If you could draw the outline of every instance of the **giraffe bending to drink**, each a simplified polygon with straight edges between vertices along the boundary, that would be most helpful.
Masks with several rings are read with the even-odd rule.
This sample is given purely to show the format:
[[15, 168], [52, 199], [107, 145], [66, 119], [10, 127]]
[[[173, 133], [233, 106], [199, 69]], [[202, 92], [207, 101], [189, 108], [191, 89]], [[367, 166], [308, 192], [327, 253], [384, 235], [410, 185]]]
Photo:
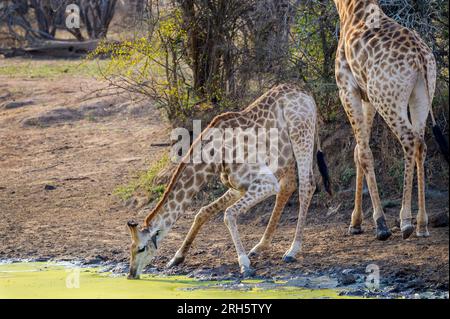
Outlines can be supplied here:
[[[129, 279], [137, 279], [143, 269], [150, 263], [158, 247], [177, 219], [187, 208], [193, 197], [211, 177], [220, 176], [222, 183], [230, 189], [221, 197], [199, 210], [185, 239], [168, 266], [173, 266], [182, 262], [201, 227], [212, 215], [224, 211], [224, 221], [230, 233], [237, 252], [240, 269], [244, 276], [252, 275], [253, 271], [250, 265], [249, 255], [255, 255], [268, 248], [271, 242], [275, 229], [285, 205], [292, 194], [297, 188], [297, 176], [298, 178], [299, 204], [299, 216], [294, 240], [282, 259], [286, 262], [292, 262], [300, 250], [305, 219], [311, 198], [315, 190], [315, 184], [313, 174], [314, 148], [317, 143], [317, 162], [327, 191], [331, 193], [326, 165], [319, 144], [317, 132], [317, 114], [316, 105], [312, 97], [304, 92], [299, 86], [284, 84], [271, 89], [243, 111], [227, 113], [217, 116], [193, 143], [185, 159], [191, 156], [195, 147], [204, 144], [203, 138], [214, 128], [223, 134], [228, 128], [238, 128], [243, 130], [259, 128], [276, 129], [278, 133], [277, 154], [277, 165], [271, 167], [263, 157], [254, 162], [222, 161], [218, 163], [187, 161], [182, 161], [177, 168], [164, 194], [156, 206], [146, 217], [142, 229], [138, 229], [137, 223], [131, 221], [127, 223], [132, 237]], [[259, 243], [247, 254], [239, 236], [236, 217], [272, 195], [276, 195], [275, 205], [267, 227]], [[232, 145], [231, 154], [237, 154], [236, 145]], [[224, 152], [224, 147], [217, 151]]]
[[432, 51], [421, 39], [416, 32], [403, 27], [384, 14], [380, 8], [377, 0], [334, 0], [340, 19], [340, 35], [336, 58], [335, 73], [341, 101], [351, 123], [357, 144], [354, 151], [354, 159], [357, 170], [355, 202], [349, 233], [357, 234], [362, 232], [362, 197], [363, 179], [365, 175], [373, 206], [373, 217], [376, 227], [376, 235], [378, 239], [385, 240], [390, 237], [391, 233], [386, 224], [385, 217], [380, 201], [374, 169], [372, 153], [369, 146], [370, 132], [375, 114], [379, 113], [400, 142], [404, 152], [404, 177], [402, 206], [400, 211], [401, 229], [403, 238], [408, 238], [414, 231], [411, 213], [411, 196], [415, 164], [417, 168], [418, 194], [418, 210], [416, 235], [420, 237], [430, 236], [427, 227], [428, 220], [425, 208], [424, 162], [427, 148], [424, 139], [424, 132], [428, 115], [430, 112], [435, 137], [448, 162], [448, 144], [437, 126], [431, 108], [435, 89], [436, 75], [436, 64]]

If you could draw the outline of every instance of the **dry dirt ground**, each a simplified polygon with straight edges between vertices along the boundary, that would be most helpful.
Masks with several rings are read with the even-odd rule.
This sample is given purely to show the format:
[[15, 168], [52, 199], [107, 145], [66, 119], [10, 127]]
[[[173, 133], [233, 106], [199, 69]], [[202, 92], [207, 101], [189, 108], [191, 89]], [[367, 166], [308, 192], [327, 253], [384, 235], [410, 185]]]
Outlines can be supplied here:
[[[85, 76], [68, 74], [48, 78], [0, 75], [0, 259], [81, 260], [89, 263], [104, 262], [127, 262], [130, 239], [125, 224], [130, 219], [142, 221], [144, 217], [137, 208], [124, 203], [112, 193], [117, 186], [127, 184], [137, 172], [143, 171], [162, 155], [162, 147], [152, 147], [151, 143], [167, 141], [170, 131], [155, 108], [149, 103], [134, 103], [128, 97], [108, 96], [86, 99], [88, 94], [104, 85], [101, 81]], [[374, 238], [369, 195], [365, 194], [364, 205], [366, 210], [365, 233], [357, 236], [347, 236], [346, 232], [352, 208], [353, 190], [336, 194], [330, 205], [343, 204], [334, 212], [326, 207], [323, 194], [316, 194], [311, 207], [305, 232], [303, 252], [296, 263], [285, 264], [280, 259], [290, 245], [296, 226], [296, 201], [294, 196], [286, 209], [275, 237], [272, 250], [254, 259], [253, 263], [258, 275], [269, 277], [316, 273], [339, 273], [346, 268], [364, 274], [367, 265], [376, 264], [380, 269], [382, 283], [397, 285], [397, 289], [433, 289], [448, 290], [448, 268], [449, 236], [448, 226], [430, 228], [431, 237], [426, 239], [412, 238], [404, 241], [395, 225], [399, 210], [399, 198], [392, 198], [386, 209], [389, 224], [395, 233], [388, 241], [380, 242]], [[184, 274], [205, 271], [215, 275], [237, 274], [238, 268], [235, 251], [220, 214], [201, 229], [184, 264], [170, 271]], [[257, 243], [264, 230], [273, 203], [269, 201], [241, 217], [239, 226], [245, 247], [249, 249]], [[182, 216], [161, 247], [154, 264], [159, 270], [171, 258], [186, 235], [195, 214], [194, 208]], [[448, 215], [448, 189], [427, 194], [429, 215]], [[0, 59], [0, 66], [18, 61]]]

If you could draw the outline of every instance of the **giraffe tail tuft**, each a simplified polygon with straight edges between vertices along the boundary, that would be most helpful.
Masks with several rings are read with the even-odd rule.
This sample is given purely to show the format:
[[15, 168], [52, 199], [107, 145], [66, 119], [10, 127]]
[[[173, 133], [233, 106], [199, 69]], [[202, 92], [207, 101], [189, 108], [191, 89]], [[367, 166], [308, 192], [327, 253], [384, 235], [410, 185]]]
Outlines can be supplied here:
[[328, 169], [325, 159], [324, 153], [320, 150], [318, 150], [316, 155], [318, 168], [322, 178], [325, 189], [329, 195], [333, 195], [332, 194], [330, 179]]
[[442, 132], [437, 124], [434, 124], [432, 128], [432, 129], [435, 139], [439, 146], [441, 152], [444, 156], [448, 164], [449, 162], [450, 164], [449, 153], [449, 148], [448, 143]]
[[434, 59], [429, 59], [425, 65], [424, 63], [424, 70], [422, 70], [423, 75], [425, 79], [428, 96], [429, 100], [431, 121], [432, 121], [432, 129], [435, 139], [439, 146], [441, 152], [445, 158], [448, 163], [450, 163], [449, 152], [449, 148], [448, 143], [437, 123], [432, 109], [432, 103], [435, 90], [436, 68], [436, 63]]

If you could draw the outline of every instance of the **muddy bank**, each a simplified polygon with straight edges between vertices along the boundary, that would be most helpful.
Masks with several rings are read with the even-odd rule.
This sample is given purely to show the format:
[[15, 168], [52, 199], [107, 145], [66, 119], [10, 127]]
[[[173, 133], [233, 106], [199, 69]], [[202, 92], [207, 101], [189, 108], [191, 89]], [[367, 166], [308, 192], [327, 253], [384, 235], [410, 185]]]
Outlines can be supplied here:
[[[118, 186], [127, 185], [133, 178], [160, 159], [166, 148], [151, 145], [167, 141], [171, 129], [161, 118], [159, 111], [151, 105], [136, 104], [109, 96], [85, 101], [85, 95], [103, 84], [96, 80], [79, 77], [52, 79], [13, 79], [2, 77], [0, 88], [0, 198], [0, 259], [22, 259], [42, 261], [81, 261], [87, 265], [104, 265], [120, 268], [127, 264], [130, 239], [125, 223], [130, 219], [142, 222], [146, 214], [139, 209], [146, 198], [130, 201], [138, 204], [126, 205], [113, 193]], [[295, 193], [282, 216], [270, 250], [251, 260], [258, 276], [266, 281], [276, 278], [330, 277], [344, 287], [362, 283], [368, 265], [376, 265], [380, 272], [380, 285], [392, 293], [401, 292], [408, 296], [429, 291], [448, 291], [449, 271], [448, 186], [436, 183], [427, 185], [427, 211], [430, 217], [430, 237], [402, 239], [398, 227], [401, 198], [388, 192], [397, 184], [379, 183], [388, 224], [394, 235], [385, 242], [375, 240], [370, 199], [366, 190], [363, 202], [365, 232], [357, 236], [347, 236], [347, 229], [353, 207], [354, 187], [349, 177], [348, 189], [342, 189], [330, 200], [321, 191], [314, 195], [307, 218], [302, 251], [296, 263], [286, 264], [281, 259], [293, 239], [297, 220], [297, 202]], [[192, 223], [198, 208], [218, 197], [225, 189], [212, 185], [206, 192], [202, 192], [190, 210], [185, 212], [162, 243], [152, 267], [162, 274], [178, 274], [209, 278], [240, 278], [235, 250], [228, 231], [223, 222], [223, 214], [219, 214], [206, 223], [195, 240], [184, 264], [170, 270], [163, 268], [180, 246]], [[274, 199], [270, 199], [238, 217], [238, 226], [245, 249], [249, 251], [260, 239], [268, 222]], [[334, 154], [330, 142], [323, 144], [328, 149], [330, 169], [336, 179], [341, 177], [335, 170], [338, 160], [344, 165], [350, 165], [353, 149], [349, 136], [342, 132], [342, 139], [337, 135], [334, 148], [342, 147]], [[416, 200], [413, 200], [413, 216], [417, 213]], [[67, 112], [60, 109], [75, 110]], [[5, 105], [13, 101], [18, 103]]]
[[[141, 281], [152, 279], [168, 282], [175, 279], [175, 283], [181, 279], [185, 283], [189, 282], [188, 286], [175, 288], [188, 293], [185, 297], [194, 298], [198, 292], [212, 291], [216, 293], [222, 291], [227, 293], [221, 297], [220, 292], [216, 297], [226, 298], [237, 297], [232, 295], [233, 292], [244, 298], [259, 298], [254, 295], [255, 291], [267, 293], [262, 297], [277, 298], [351, 298], [408, 299], [449, 299], [449, 290], [418, 286], [412, 280], [409, 285], [396, 278], [388, 278], [379, 283], [371, 280], [369, 272], [361, 273], [353, 269], [326, 271], [294, 276], [276, 276], [272, 277], [260, 276], [255, 276], [251, 278], [243, 278], [238, 274], [230, 273], [226, 275], [219, 275], [212, 269], [205, 269], [184, 274], [179, 274], [156, 268], [149, 268], [143, 273]], [[33, 286], [33, 280], [40, 276], [40, 272], [64, 267], [66, 273], [74, 272], [98, 275], [104, 279], [98, 285], [103, 285], [106, 278], [123, 278], [127, 275], [128, 263], [105, 262], [94, 264], [86, 261], [58, 262], [43, 262], [41, 258], [37, 260], [0, 260], [0, 281], [7, 278], [11, 289], [14, 276], [23, 272], [32, 272], [31, 277], [28, 273], [28, 281]], [[152, 298], [153, 295], [143, 293], [142, 295], [135, 296], [136, 291], [130, 291], [129, 295], [123, 294], [128, 282], [123, 282], [115, 288], [122, 293], [121, 297], [136, 297]], [[94, 283], [90, 288], [95, 295], [96, 284]], [[53, 286], [46, 293], [51, 297]], [[32, 293], [24, 287], [24, 294]], [[4, 297], [9, 298], [6, 291]], [[246, 295], [249, 291], [253, 294]], [[84, 285], [85, 279], [81, 279]], [[32, 277], [34, 272], [36, 277]]]

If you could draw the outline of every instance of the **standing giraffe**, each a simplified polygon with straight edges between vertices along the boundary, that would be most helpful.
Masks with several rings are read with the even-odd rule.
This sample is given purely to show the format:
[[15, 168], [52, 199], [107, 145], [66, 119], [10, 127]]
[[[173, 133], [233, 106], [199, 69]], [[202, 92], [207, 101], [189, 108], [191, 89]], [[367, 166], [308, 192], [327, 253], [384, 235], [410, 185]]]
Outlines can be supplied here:
[[376, 235], [379, 240], [385, 240], [390, 237], [391, 233], [386, 224], [384, 212], [381, 205], [375, 177], [372, 152], [369, 146], [370, 133], [374, 116], [378, 112], [401, 143], [404, 153], [404, 178], [402, 207], [400, 211], [401, 228], [403, 239], [408, 238], [414, 230], [411, 220], [411, 198], [414, 170], [417, 165], [418, 195], [418, 210], [416, 236], [421, 237], [430, 236], [427, 227], [428, 220], [425, 208], [424, 163], [426, 148], [424, 133], [427, 117], [430, 112], [435, 136], [448, 162], [448, 146], [434, 119], [431, 107], [435, 89], [436, 73], [436, 63], [432, 52], [416, 33], [400, 25], [383, 13], [376, 0], [334, 0], [340, 19], [340, 35], [336, 58], [335, 72], [341, 100], [352, 127], [357, 144], [354, 151], [354, 159], [357, 170], [355, 204], [349, 229], [350, 234], [362, 233], [362, 195], [363, 177], [366, 177], [373, 207], [373, 216], [376, 226]]
[[[194, 142], [185, 158], [191, 158], [194, 148], [204, 143], [203, 139], [212, 128], [218, 129], [223, 136], [225, 129], [236, 128], [243, 130], [261, 128], [276, 128], [278, 132], [277, 168], [272, 171], [266, 160], [242, 163], [223, 161], [219, 163], [200, 163], [182, 161], [176, 169], [164, 194], [154, 209], [146, 216], [142, 230], [137, 230], [137, 223], [130, 221], [128, 225], [132, 238], [129, 279], [137, 279], [143, 268], [149, 264], [162, 240], [180, 215], [185, 211], [192, 198], [211, 177], [219, 175], [223, 184], [229, 188], [224, 195], [208, 205], [200, 209], [183, 243], [167, 266], [173, 266], [182, 262], [201, 227], [212, 215], [224, 211], [224, 221], [229, 230], [237, 252], [240, 269], [245, 277], [255, 273], [250, 266], [250, 261], [241, 242], [236, 223], [236, 217], [272, 195], [276, 195], [276, 202], [269, 222], [260, 242], [250, 251], [250, 255], [255, 255], [268, 248], [283, 209], [288, 200], [297, 187], [297, 175], [299, 182], [299, 213], [297, 229], [291, 246], [282, 259], [286, 262], [293, 262], [301, 247], [302, 234], [309, 203], [315, 189], [313, 174], [314, 145], [318, 144], [317, 160], [327, 191], [331, 192], [326, 167], [320, 148], [316, 130], [316, 106], [313, 98], [294, 85], [280, 85], [270, 90], [243, 111], [222, 114], [215, 118]], [[236, 145], [232, 145], [232, 154], [236, 153]], [[218, 151], [224, 153], [224, 147]]]

